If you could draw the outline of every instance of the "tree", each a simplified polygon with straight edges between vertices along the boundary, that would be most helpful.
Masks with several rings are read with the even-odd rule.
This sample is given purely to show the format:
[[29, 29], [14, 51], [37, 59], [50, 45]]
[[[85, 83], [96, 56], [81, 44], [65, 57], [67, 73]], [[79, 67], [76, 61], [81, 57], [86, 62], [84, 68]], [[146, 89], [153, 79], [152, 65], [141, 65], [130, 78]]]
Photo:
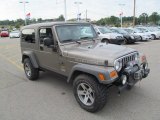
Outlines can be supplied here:
[[155, 24], [159, 24], [158, 23], [160, 16], [160, 14], [159, 16], [157, 12], [153, 12], [149, 17], [150, 22], [151, 22]]
[[65, 19], [63, 15], [61, 15], [55, 20], [58, 21], [64, 21]]
[[38, 18], [37, 21], [39, 23], [41, 23], [43, 21], [42, 18]]
[[143, 13], [139, 16], [138, 21], [142, 24], [147, 24], [148, 22], [148, 14], [147, 13]]

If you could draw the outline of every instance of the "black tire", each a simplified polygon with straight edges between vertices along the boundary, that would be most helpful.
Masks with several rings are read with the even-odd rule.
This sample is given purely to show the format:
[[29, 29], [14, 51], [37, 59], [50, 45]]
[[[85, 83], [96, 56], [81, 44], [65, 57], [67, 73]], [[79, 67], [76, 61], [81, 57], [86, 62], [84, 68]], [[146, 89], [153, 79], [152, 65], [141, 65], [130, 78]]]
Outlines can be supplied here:
[[125, 45], [128, 44], [128, 40], [125, 38], [123, 42], [122, 41], [121, 45]]
[[143, 41], [143, 39], [141, 35], [140, 37], [140, 41]]
[[129, 85], [128, 84], [126, 89], [129, 90], [130, 90], [134, 87], [130, 85]]
[[152, 36], [153, 40], [156, 40], [156, 36], [154, 34], [150, 35]]
[[107, 39], [104, 39], [100, 42], [104, 43], [108, 43], [107, 44], [111, 42]]
[[[38, 79], [39, 75], [39, 70], [36, 68], [34, 68], [29, 58], [27, 58], [24, 60], [24, 64], [22, 65], [24, 65], [24, 69], [26, 76], [29, 80], [34, 81]], [[28, 71], [27, 73], [27, 68], [28, 66]], [[30, 74], [28, 72], [29, 72], [30, 70]]]
[[[78, 75], [80, 76], [76, 77], [73, 83], [73, 89], [74, 95], [77, 101], [81, 107], [82, 108], [86, 110], [87, 111], [92, 112], [96, 112], [100, 110], [105, 106], [107, 99], [107, 87], [104, 85], [97, 82], [95, 78], [90, 75], [82, 74], [84, 75]], [[92, 104], [88, 105], [84, 104], [78, 94], [78, 89], [81, 84], [87, 85], [93, 90], [88, 97], [87, 102], [89, 102], [89, 98], [91, 102], [91, 99], [89, 97], [90, 95], [94, 96], [93, 99], [94, 97], [94, 102]], [[84, 100], [86, 96], [87, 95], [84, 95]], [[83, 89], [82, 91], [84, 92]]]

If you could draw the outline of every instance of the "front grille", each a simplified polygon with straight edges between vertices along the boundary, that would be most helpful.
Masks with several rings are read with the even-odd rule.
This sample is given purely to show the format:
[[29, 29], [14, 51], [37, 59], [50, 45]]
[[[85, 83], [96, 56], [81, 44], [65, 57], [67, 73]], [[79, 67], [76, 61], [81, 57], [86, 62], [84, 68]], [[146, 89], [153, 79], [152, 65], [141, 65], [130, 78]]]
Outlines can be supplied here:
[[122, 66], [125, 66], [127, 63], [135, 60], [135, 54], [132, 55], [128, 56], [127, 56], [123, 58], [122, 59]]
[[122, 61], [122, 66], [124, 66], [128, 63], [132, 61], [135, 61], [135, 57], [137, 53], [136, 52], [131, 54], [130, 54], [120, 58], [118, 59]]
[[117, 36], [116, 39], [122, 39], [124, 37], [120, 36]]

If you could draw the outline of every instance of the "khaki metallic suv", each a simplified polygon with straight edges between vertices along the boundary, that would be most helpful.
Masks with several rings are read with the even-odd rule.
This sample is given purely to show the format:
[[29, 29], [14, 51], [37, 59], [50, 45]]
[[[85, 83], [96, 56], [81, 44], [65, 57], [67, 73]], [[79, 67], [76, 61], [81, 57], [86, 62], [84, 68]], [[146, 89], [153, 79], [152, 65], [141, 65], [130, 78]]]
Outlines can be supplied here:
[[77, 101], [82, 108], [90, 112], [95, 112], [103, 108], [106, 103], [107, 95], [107, 90], [112, 86], [116, 86], [119, 88], [119, 92], [126, 88], [133, 88], [134, 84], [146, 77], [147, 77], [150, 71], [145, 55], [141, 54], [137, 51], [133, 49], [122, 46], [115, 45], [106, 43], [102, 43], [98, 36], [93, 27], [90, 23], [81, 23], [59, 22], [54, 23], [43, 23], [26, 26], [21, 29], [21, 42], [22, 62], [24, 66], [24, 70], [26, 75], [28, 79], [33, 80], [37, 80], [39, 76], [39, 71], [43, 71], [48, 70], [61, 75], [65, 77], [67, 81], [73, 83], [73, 89], [74, 95]]

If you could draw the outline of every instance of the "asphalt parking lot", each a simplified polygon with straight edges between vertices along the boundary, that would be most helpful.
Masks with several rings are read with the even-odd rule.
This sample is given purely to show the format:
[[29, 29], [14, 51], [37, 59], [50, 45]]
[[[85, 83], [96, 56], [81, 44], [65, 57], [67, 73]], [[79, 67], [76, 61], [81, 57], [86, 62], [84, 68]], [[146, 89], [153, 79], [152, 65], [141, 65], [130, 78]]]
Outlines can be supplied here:
[[130, 91], [124, 91], [119, 97], [116, 88], [110, 88], [108, 96], [108, 101], [106, 105], [103, 110], [97, 113], [91, 113], [87, 112], [80, 108], [73, 96], [72, 89], [72, 85], [68, 84], [66, 80], [62, 79], [55, 75], [49, 72], [41, 74], [39, 81], [34, 82], [30, 81], [25, 77], [21, 62], [21, 56], [19, 44], [19, 39], [0, 38], [0, 101], [0, 120], [160, 120], [160, 81], [159, 77], [160, 65], [160, 57], [159, 53], [160, 49], [160, 40], [156, 40], [147, 42], [140, 42], [133, 45], [126, 45], [127, 47], [131, 47], [136, 49], [146, 54], [151, 70], [150, 76], [139, 83]]

